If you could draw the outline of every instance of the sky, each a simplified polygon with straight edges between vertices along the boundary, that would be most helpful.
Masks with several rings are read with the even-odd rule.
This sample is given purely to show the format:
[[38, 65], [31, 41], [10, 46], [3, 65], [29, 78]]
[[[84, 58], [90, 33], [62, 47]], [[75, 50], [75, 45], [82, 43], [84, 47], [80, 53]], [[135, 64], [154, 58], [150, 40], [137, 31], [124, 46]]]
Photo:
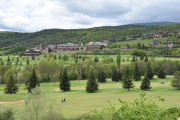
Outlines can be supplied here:
[[158, 22], [166, 21], [173, 22], [180, 22], [180, 0], [0, 0], [0, 31], [9, 30], [9, 31], [28, 32], [34, 32], [39, 31], [45, 29], [57, 28], [58, 29], [70, 29], [89, 28], [103, 26], [113, 26], [129, 24], [135, 23]]

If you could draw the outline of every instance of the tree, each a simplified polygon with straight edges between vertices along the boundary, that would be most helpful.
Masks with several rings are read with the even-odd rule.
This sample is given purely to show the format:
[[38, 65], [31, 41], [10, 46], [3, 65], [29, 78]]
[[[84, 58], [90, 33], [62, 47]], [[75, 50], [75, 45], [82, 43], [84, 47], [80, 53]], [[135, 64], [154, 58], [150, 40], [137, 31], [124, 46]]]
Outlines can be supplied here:
[[141, 45], [142, 44], [138, 43], [137, 48], [140, 49], [141, 49]]
[[150, 62], [148, 62], [147, 75], [148, 78], [151, 79], [154, 77], [154, 73], [152, 71], [150, 67]]
[[170, 85], [173, 87], [177, 88], [178, 91], [180, 88], [180, 71], [176, 71], [174, 74], [174, 80], [172, 80]]
[[117, 56], [117, 62], [116, 60], [118, 69], [119, 72], [121, 61], [121, 53], [119, 52]]
[[146, 56], [144, 61], [147, 62], [148, 60], [148, 56]]
[[142, 49], [145, 49], [144, 42], [142, 45]]
[[0, 73], [1, 79], [0, 84], [4, 84], [4, 76], [7, 70], [9, 70], [9, 66], [6, 66], [0, 65]]
[[26, 64], [29, 65], [29, 61], [28, 58]]
[[122, 75], [120, 71], [120, 69], [117, 73], [119, 81], [122, 81]]
[[97, 57], [97, 55], [94, 60], [94, 62], [99, 62], [99, 61]]
[[13, 78], [16, 82], [17, 80], [17, 78], [15, 69], [8, 69], [5, 74], [4, 77], [4, 82], [7, 83], [8, 83], [8, 82], [10, 78], [8, 77], [13, 76]]
[[131, 62], [137, 61], [135, 59], [135, 56], [133, 56], [133, 58]]
[[48, 55], [44, 54], [44, 58], [47, 58], [47, 56]]
[[26, 83], [26, 88], [28, 89], [28, 93], [31, 93], [31, 90], [37, 86], [37, 85], [40, 86], [39, 81], [36, 74], [34, 67], [32, 71], [32, 72], [27, 82]]
[[98, 77], [98, 82], [106, 82], [106, 77], [103, 70], [99, 72]]
[[140, 80], [141, 78], [141, 74], [139, 70], [137, 63], [134, 70], [133, 80], [134, 79], [136, 81]]
[[163, 70], [161, 69], [160, 69], [157, 75], [159, 77], [157, 78], [162, 78], [162, 79], [166, 78], [166, 76]]
[[69, 60], [69, 56], [64, 54], [62, 58], [64, 62]]
[[52, 52], [51, 48], [48, 48], [48, 53]]
[[35, 60], [34, 55], [32, 55], [32, 60]]
[[122, 83], [123, 86], [121, 86], [125, 89], [129, 89], [127, 90], [130, 91], [128, 90], [135, 87], [132, 82], [132, 77], [130, 72], [129, 67], [127, 67], [125, 72], [123, 76]]
[[150, 82], [149, 78], [146, 76], [148, 75], [145, 75], [141, 83], [141, 87], [140, 85], [141, 90], [147, 90], [148, 88], [148, 90], [152, 88], [152, 87], [149, 86], [151, 85]]
[[55, 54], [54, 59], [57, 59]]
[[178, 71], [180, 71], [180, 64], [178, 67]]
[[17, 56], [17, 58], [17, 63], [19, 60]]
[[142, 56], [141, 54], [140, 60], [143, 60], [144, 58], [143, 54]]
[[61, 59], [61, 55], [60, 54], [58, 59]]
[[[8, 55], [8, 60], [6, 61], [10, 61], [10, 59]], [[1, 61], [2, 61], [2, 60], [1, 59]]]
[[69, 91], [70, 89], [70, 85], [71, 87], [70, 81], [67, 74], [67, 69], [68, 68], [64, 69], [63, 74], [61, 78], [60, 85], [59, 84], [60, 90], [66, 91]]
[[97, 89], [98, 91], [98, 85], [95, 78], [93, 70], [91, 70], [90, 77], [88, 81], [87, 82], [86, 91], [90, 93], [95, 92]]
[[85, 61], [85, 56], [83, 56], [82, 59], [82, 61]]
[[119, 79], [116, 69], [114, 69], [114, 71], [112, 73], [112, 81], [119, 81]]
[[5, 87], [4, 89], [5, 92], [3, 93], [8, 94], [16, 94], [18, 92], [19, 88], [16, 84], [16, 83], [12, 75], [9, 77], [9, 80], [6, 85], [6, 89]]

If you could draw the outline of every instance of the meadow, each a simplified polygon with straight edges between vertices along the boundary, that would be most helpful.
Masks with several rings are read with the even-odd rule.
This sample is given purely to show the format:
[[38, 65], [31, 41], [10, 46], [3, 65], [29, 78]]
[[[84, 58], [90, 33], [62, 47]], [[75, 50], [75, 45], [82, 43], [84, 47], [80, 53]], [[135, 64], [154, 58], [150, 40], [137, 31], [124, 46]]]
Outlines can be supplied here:
[[[49, 96], [53, 98], [56, 102], [56, 103], [60, 105], [63, 113], [66, 118], [75, 118], [90, 112], [90, 110], [96, 109], [99, 110], [106, 107], [110, 107], [109, 103], [105, 100], [109, 100], [111, 103], [116, 105], [116, 107], [120, 106], [118, 99], [119, 98], [126, 101], [131, 102], [133, 102], [137, 97], [138, 99], [139, 93], [143, 91], [140, 88], [141, 81], [135, 81], [133, 82], [136, 87], [128, 91], [122, 88], [122, 86], [121, 82], [112, 82], [110, 78], [108, 78], [106, 83], [99, 83], [99, 90], [94, 93], [87, 93], [85, 89], [86, 84], [88, 80], [72, 80], [71, 83], [71, 90], [67, 92], [64, 92], [60, 91], [59, 86], [59, 82], [57, 82], [55, 86], [52, 82], [41, 83], [42, 90]], [[149, 98], [149, 100], [152, 99], [157, 104], [161, 107], [169, 108], [170, 107], [176, 107], [180, 105], [179, 100], [179, 95], [180, 91], [176, 90], [170, 86], [170, 83], [173, 78], [173, 76], [168, 76], [164, 79], [160, 79], [155, 76], [151, 81], [151, 85], [152, 89], [148, 91], [147, 92], [147, 96], [154, 96]], [[6, 94], [5, 95], [3, 90], [5, 86], [6, 85], [0, 85], [0, 102], [8, 101], [12, 101], [9, 103], [5, 103], [5, 106], [12, 107], [20, 109], [23, 108], [24, 103], [23, 101], [19, 102], [12, 102], [14, 101], [23, 100], [23, 98], [27, 94], [27, 90], [24, 90], [25, 85], [23, 84], [19, 84], [17, 85], [21, 85], [18, 93], [14, 95]], [[161, 101], [152, 97], [160, 96], [166, 100], [163, 102]], [[61, 103], [62, 98], [63, 99], [66, 98], [66, 102]], [[166, 84], [161, 84], [160, 81], [164, 81], [165, 83]]]

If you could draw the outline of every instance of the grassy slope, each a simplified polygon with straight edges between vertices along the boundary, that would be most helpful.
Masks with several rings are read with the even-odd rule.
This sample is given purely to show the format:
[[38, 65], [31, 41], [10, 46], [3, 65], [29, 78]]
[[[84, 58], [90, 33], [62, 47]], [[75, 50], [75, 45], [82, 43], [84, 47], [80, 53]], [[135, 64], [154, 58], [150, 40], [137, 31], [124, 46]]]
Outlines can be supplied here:
[[[140, 81], [138, 81], [134, 82], [134, 83], [136, 87], [130, 91], [128, 91], [122, 88], [121, 82], [111, 82], [111, 79], [108, 79], [108, 82], [99, 84], [99, 90], [95, 93], [86, 93], [85, 88], [87, 80], [81, 80], [79, 84], [79, 80], [71, 81], [71, 91], [67, 92], [63, 92], [59, 90], [59, 82], [55, 85], [52, 84], [54, 83], [42, 83], [41, 85], [44, 91], [49, 95], [54, 98], [55, 101], [62, 106], [62, 110], [66, 118], [67, 117], [76, 117], [86, 113], [93, 109], [101, 109], [109, 106], [109, 103], [105, 101], [108, 100], [112, 103], [117, 105], [117, 107], [120, 106], [119, 101], [118, 103], [118, 98], [131, 102], [135, 100], [139, 96], [139, 92], [142, 92], [139, 87], [140, 85]], [[178, 106], [180, 105], [179, 100], [179, 95], [180, 91], [176, 90], [170, 86], [170, 80], [171, 82], [173, 76], [169, 76], [165, 79], [163, 80], [165, 83], [166, 84], [162, 84], [158, 83], [163, 79], [156, 78], [156, 75], [155, 77], [152, 81], [151, 79], [152, 90], [148, 91], [147, 92], [147, 96], [153, 95], [154, 96], [160, 96], [166, 99], [164, 100], [166, 101], [162, 102], [152, 98], [159, 106], [168, 108], [169, 107], [173, 107]], [[9, 95], [3, 94], [3, 91], [4, 85], [0, 85], [0, 97], [1, 95], [0, 101], [8, 101], [21, 100], [27, 93], [27, 91], [23, 89], [25, 84], [21, 84], [20, 91], [15, 95]], [[23, 105], [23, 102], [14, 102], [10, 103], [6, 103], [5, 105], [13, 107], [17, 107], [21, 109]], [[61, 103], [60, 101], [64, 98], [66, 98], [67, 102], [65, 103]]]

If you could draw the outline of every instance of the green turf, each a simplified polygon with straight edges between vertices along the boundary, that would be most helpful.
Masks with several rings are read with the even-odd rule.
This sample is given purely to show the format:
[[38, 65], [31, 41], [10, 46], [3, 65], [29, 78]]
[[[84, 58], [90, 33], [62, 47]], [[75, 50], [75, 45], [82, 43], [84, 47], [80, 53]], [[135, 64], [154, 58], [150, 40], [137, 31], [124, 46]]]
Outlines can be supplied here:
[[[109, 107], [109, 103], [105, 101], [108, 100], [112, 103], [117, 105], [115, 106], [120, 106], [119, 101], [118, 103], [118, 98], [131, 102], [138, 98], [139, 94], [143, 90], [140, 90], [140, 87], [141, 81], [134, 81], [134, 83], [136, 87], [128, 91], [122, 88], [121, 82], [112, 82], [111, 79], [106, 79], [109, 80], [105, 83], [99, 83], [99, 90], [95, 93], [86, 93], [85, 88], [87, 80], [80, 80], [82, 81], [77, 80], [71, 81], [71, 91], [65, 92], [60, 91], [59, 86], [59, 82], [57, 82], [55, 86], [53, 83], [41, 83], [42, 89], [49, 95], [59, 104], [62, 106], [62, 110], [64, 115], [68, 118], [73, 117], [77, 117], [81, 115], [89, 112], [90, 110], [95, 109], [99, 110], [105, 107]], [[168, 108], [171, 107], [175, 107], [180, 106], [179, 100], [180, 98], [179, 93], [180, 95], [180, 91], [176, 90], [170, 86], [170, 82], [173, 78], [173, 76], [169, 76], [168, 75], [166, 79], [160, 79], [155, 76], [151, 81], [152, 90], [147, 91], [147, 96], [160, 96], [166, 100], [164, 102], [157, 100], [159, 99], [150, 98], [148, 99], [153, 99], [159, 106]], [[1, 102], [6, 101], [11, 101], [22, 100], [25, 95], [27, 94], [27, 90], [24, 90], [24, 84], [20, 84], [21, 86], [19, 91], [16, 95], [12, 95], [4, 94], [2, 89], [6, 86], [4, 85], [0, 85], [0, 100]], [[23, 105], [23, 102], [14, 102], [10, 103], [6, 103], [5, 105], [10, 107], [17, 107], [21, 109]], [[64, 103], [59, 102], [65, 97], [67, 101]], [[165, 82], [165, 84], [160, 84], [160, 80]]]

